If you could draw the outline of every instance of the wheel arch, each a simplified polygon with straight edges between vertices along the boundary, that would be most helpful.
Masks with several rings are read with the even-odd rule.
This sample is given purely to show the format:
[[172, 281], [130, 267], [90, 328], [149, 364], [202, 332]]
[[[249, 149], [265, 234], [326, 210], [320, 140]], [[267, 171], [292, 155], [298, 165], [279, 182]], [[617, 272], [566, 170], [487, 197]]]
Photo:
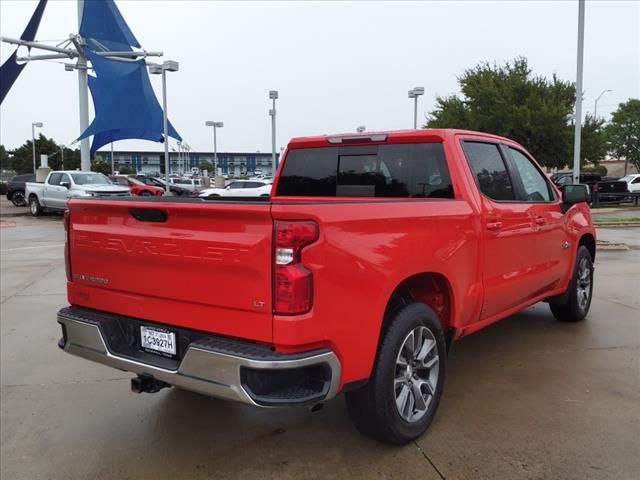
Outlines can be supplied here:
[[452, 286], [446, 276], [438, 272], [421, 272], [410, 276], [398, 283], [389, 296], [386, 304], [378, 342], [379, 343], [390, 323], [393, 317], [393, 313], [407, 304], [414, 301], [422, 302], [431, 308], [439, 319], [448, 347], [454, 336], [456, 327], [453, 314], [454, 308], [454, 298]]
[[595, 260], [596, 252], [596, 244], [595, 237], [590, 233], [586, 233], [581, 236], [578, 244], [578, 248], [584, 245], [589, 251], [593, 262]]

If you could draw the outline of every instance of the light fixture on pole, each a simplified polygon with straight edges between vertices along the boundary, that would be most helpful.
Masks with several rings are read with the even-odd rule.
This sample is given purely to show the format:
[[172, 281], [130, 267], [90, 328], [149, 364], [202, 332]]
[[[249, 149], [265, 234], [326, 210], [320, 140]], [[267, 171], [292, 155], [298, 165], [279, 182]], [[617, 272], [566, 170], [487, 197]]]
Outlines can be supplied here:
[[594, 103], [594, 118], [597, 117], [597, 105], [600, 98], [606, 93], [614, 91], [610, 89], [604, 89], [600, 94], [595, 100]]
[[224, 127], [224, 122], [206, 121], [205, 126], [213, 128], [214, 150], [213, 173], [214, 179], [217, 175], [217, 134], [216, 132], [217, 128], [221, 128]]
[[36, 173], [36, 160], [35, 141], [35, 128], [42, 128], [44, 123], [40, 122], [33, 122], [32, 125], [32, 143], [33, 165], [33, 172]]
[[278, 99], [279, 94], [277, 90], [269, 90], [269, 97], [272, 101], [272, 109], [269, 110], [269, 115], [271, 116], [272, 130], [272, 174], [274, 177], [277, 168], [276, 155], [276, 99]]
[[418, 97], [424, 94], [424, 87], [414, 87], [414, 88], [408, 91], [408, 98], [413, 98], [414, 100], [414, 124], [413, 128], [417, 130], [417, 113]]
[[359, 126], [357, 127], [357, 131], [358, 133], [362, 133], [366, 130], [366, 126]]
[[168, 122], [167, 103], [166, 80], [166, 71], [175, 72], [179, 70], [179, 63], [176, 61], [167, 60], [160, 64], [153, 64], [149, 65], [149, 72], [152, 74], [162, 74], [163, 106], [163, 125], [164, 141], [165, 163], [165, 194], [170, 196], [169, 168], [170, 169], [168, 142]]

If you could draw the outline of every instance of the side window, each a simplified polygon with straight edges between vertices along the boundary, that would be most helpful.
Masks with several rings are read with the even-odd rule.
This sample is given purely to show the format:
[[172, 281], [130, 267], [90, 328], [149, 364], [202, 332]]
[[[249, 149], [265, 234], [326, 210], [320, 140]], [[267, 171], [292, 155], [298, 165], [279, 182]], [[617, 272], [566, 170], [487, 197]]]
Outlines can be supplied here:
[[49, 179], [48, 183], [51, 185], [59, 185], [61, 180], [62, 174], [60, 173], [52, 173]]
[[640, 182], [640, 177], [637, 177], [630, 183], [635, 184], [639, 184]]
[[65, 173], [62, 173], [60, 179], [60, 184], [64, 183], [65, 182], [69, 184], [70, 185], [71, 183], [69, 175]]
[[543, 201], [547, 202], [552, 200], [552, 198], [549, 186], [543, 175], [535, 166], [530, 159], [517, 149], [509, 147], [509, 151], [516, 169], [516, 174], [520, 177], [524, 191], [525, 197], [519, 200], [539, 202]]
[[124, 186], [128, 186], [128, 183], [126, 179], [121, 177], [115, 177], [113, 180], [116, 184]]
[[469, 164], [473, 173], [477, 180], [478, 187], [482, 193], [493, 200], [504, 201], [515, 200], [515, 196], [513, 186], [504, 161], [496, 144], [466, 141], [462, 145]]
[[231, 189], [235, 189], [242, 188], [242, 183], [238, 182], [233, 182], [227, 186]]

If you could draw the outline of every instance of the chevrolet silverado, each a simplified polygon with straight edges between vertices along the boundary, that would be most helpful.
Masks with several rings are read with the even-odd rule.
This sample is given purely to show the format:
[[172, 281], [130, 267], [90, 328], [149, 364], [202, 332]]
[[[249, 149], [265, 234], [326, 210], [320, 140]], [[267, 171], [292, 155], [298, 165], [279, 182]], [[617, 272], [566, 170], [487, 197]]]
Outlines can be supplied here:
[[57, 313], [63, 332], [58, 345], [68, 353], [136, 374], [130, 385], [135, 392], [155, 392], [169, 385], [260, 407], [315, 406], [344, 392], [350, 416], [360, 430], [390, 443], [403, 444], [421, 436], [434, 418], [444, 387], [447, 354], [452, 342], [536, 303], [546, 300], [558, 321], [578, 322], [587, 316], [592, 298], [595, 238], [585, 185], [554, 186], [524, 147], [506, 138], [470, 131], [429, 129], [296, 138], [290, 141], [276, 176], [270, 197], [130, 198], [71, 198], [65, 218], [68, 306]]

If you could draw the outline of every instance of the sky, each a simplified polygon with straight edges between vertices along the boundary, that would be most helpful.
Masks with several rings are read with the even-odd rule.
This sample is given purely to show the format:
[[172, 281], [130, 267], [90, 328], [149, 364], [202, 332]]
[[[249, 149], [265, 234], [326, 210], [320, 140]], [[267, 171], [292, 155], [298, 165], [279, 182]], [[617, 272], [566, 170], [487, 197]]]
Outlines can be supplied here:
[[[370, 131], [412, 128], [414, 102], [407, 97], [408, 89], [423, 85], [426, 94], [419, 99], [419, 122], [433, 109], [436, 97], [458, 92], [457, 76], [482, 61], [501, 62], [525, 55], [534, 74], [576, 81], [578, 0], [560, 1], [332, 2], [278, 2], [150, 1], [116, 0], [117, 5], [144, 49], [164, 51], [164, 58], [179, 61], [181, 71], [168, 74], [168, 111], [170, 120], [194, 151], [213, 151], [213, 135], [205, 120], [223, 121], [225, 125], [218, 132], [218, 151], [271, 152], [271, 128], [269, 90], [277, 89], [277, 147], [284, 147], [291, 137], [353, 131], [362, 124]], [[583, 111], [593, 112], [595, 99], [603, 90], [610, 89], [598, 102], [598, 114], [608, 117], [621, 101], [640, 97], [640, 1], [590, 1], [586, 3]], [[68, 146], [79, 135], [77, 74], [65, 71], [62, 63], [39, 61], [28, 65], [0, 107], [0, 142], [10, 149], [21, 145], [31, 134], [31, 122], [44, 122], [43, 133]], [[61, 41], [77, 31], [77, 4], [75, 0], [50, 0], [36, 38], [41, 41]], [[1, 0], [0, 5], [0, 34], [18, 38], [38, 2], [32, 0]], [[161, 151], [163, 144], [132, 140], [116, 142], [115, 150], [143, 149]], [[150, 76], [157, 95], [161, 100], [161, 76]], [[15, 49], [3, 43], [0, 52], [3, 62]]]

